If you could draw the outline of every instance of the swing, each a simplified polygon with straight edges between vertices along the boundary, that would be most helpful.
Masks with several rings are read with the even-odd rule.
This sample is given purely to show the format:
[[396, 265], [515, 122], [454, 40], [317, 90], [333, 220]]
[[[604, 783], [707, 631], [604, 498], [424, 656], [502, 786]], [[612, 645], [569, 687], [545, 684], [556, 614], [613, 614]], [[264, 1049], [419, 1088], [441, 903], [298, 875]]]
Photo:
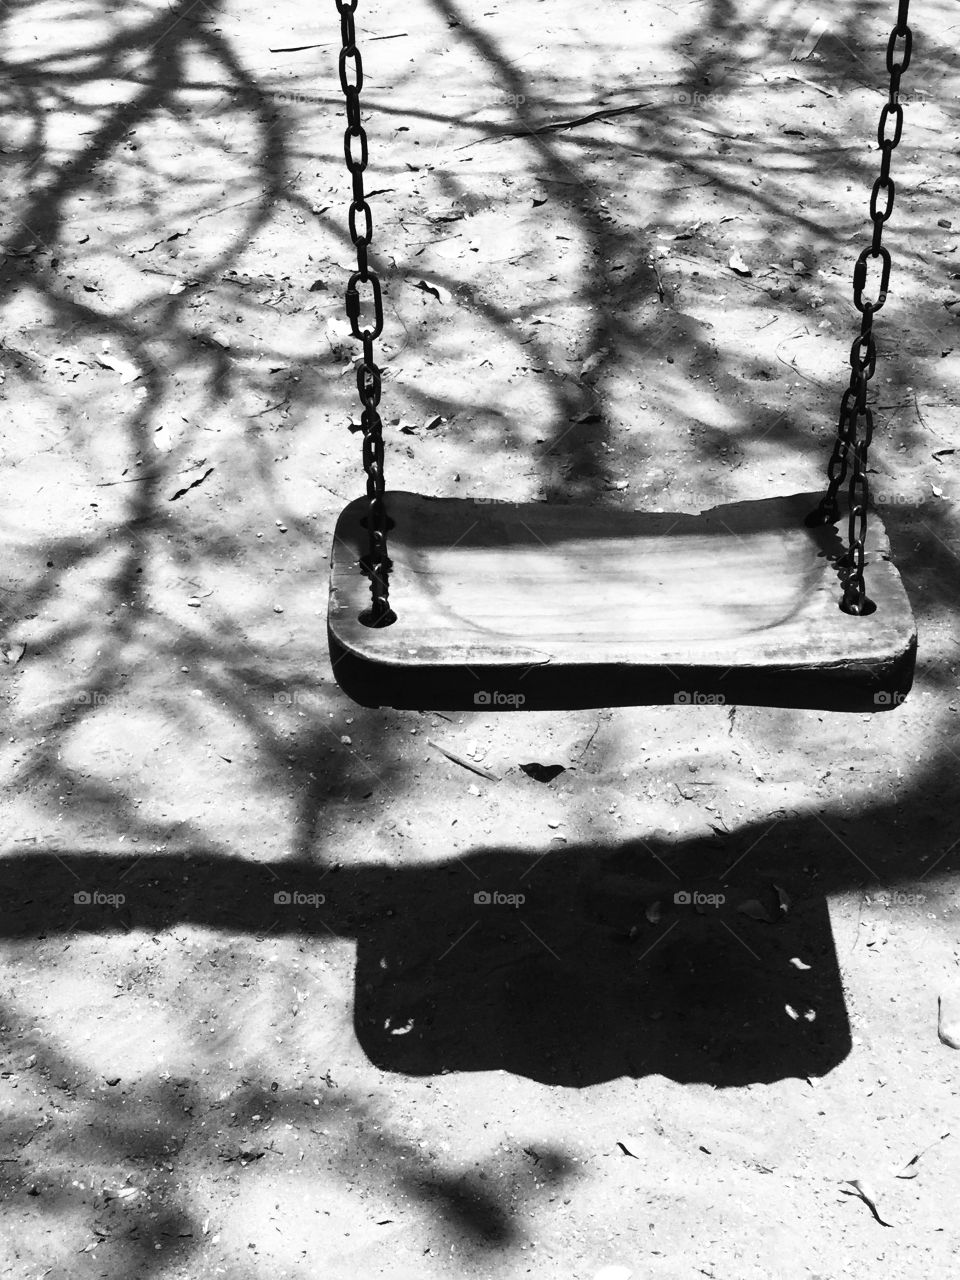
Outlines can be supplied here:
[[[368, 148], [358, 104], [363, 77], [353, 18], [357, 0], [336, 0], [341, 21], [340, 82], [346, 101], [345, 159], [354, 185], [348, 223], [358, 260], [346, 291], [347, 316], [364, 352], [357, 368], [367, 495], [349, 504], [337, 520], [331, 560], [327, 639], [334, 676], [343, 690], [360, 705], [423, 710], [541, 710], [660, 704], [780, 706], [845, 711], [877, 711], [899, 705], [912, 685], [916, 651], [916, 627], [882, 524], [868, 508], [867, 462], [874, 423], [866, 392], [877, 362], [872, 319], [885, 303], [892, 260], [881, 236], [895, 200], [889, 160], [903, 133], [899, 81], [910, 60], [909, 0], [901, 0], [886, 54], [891, 89], [880, 119], [881, 172], [870, 197], [873, 243], [860, 254], [854, 272], [854, 299], [862, 324], [850, 352], [850, 385], [844, 390], [825, 494], [801, 494], [721, 505], [696, 515], [426, 496], [385, 490], [379, 371], [372, 348], [383, 327], [380, 282], [367, 260], [373, 219], [362, 188]], [[846, 549], [835, 527], [841, 518], [839, 492], [849, 470]], [[359, 284], [372, 290], [373, 326], [361, 329]], [[868, 259], [880, 265], [877, 299], [864, 299]]]

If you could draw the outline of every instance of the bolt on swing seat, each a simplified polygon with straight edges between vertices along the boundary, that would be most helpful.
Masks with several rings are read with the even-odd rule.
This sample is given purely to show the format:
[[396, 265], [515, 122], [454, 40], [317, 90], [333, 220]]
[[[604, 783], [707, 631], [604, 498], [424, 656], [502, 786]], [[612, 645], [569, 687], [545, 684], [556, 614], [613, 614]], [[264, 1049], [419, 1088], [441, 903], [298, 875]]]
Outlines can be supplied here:
[[[859, 256], [853, 293], [863, 324], [851, 351], [851, 383], [843, 398], [826, 496], [801, 494], [721, 505], [699, 514], [632, 512], [620, 509], [421, 496], [384, 490], [380, 381], [371, 346], [383, 327], [379, 280], [366, 262], [373, 221], [362, 191], [368, 144], [358, 114], [362, 69], [353, 31], [356, 0], [337, 0], [341, 21], [340, 81], [348, 104], [344, 154], [354, 182], [349, 224], [359, 261], [347, 289], [347, 314], [365, 350], [357, 374], [368, 495], [346, 506], [336, 525], [331, 563], [327, 638], [334, 675], [343, 690], [360, 705], [423, 710], [538, 710], [675, 703], [681, 705], [760, 705], [872, 712], [898, 705], [912, 686], [917, 640], [914, 619], [882, 525], [873, 514], [867, 527], [867, 448], [874, 428], [865, 393], [876, 362], [871, 318], [885, 302], [891, 258], [879, 242], [894, 202], [888, 159], [903, 130], [898, 81], [910, 57], [909, 0], [901, 0], [886, 56], [892, 84], [878, 133], [885, 164], [870, 199], [875, 242]], [[851, 465], [848, 550], [833, 526], [839, 518], [838, 490]], [[375, 324], [360, 330], [357, 283], [373, 286]], [[876, 302], [863, 301], [867, 258], [881, 261], [883, 277]], [[897, 126], [893, 139], [884, 135], [891, 113]], [[864, 569], [869, 569], [871, 598], [864, 593]], [[893, 62], [899, 40], [905, 42], [900, 63]]]

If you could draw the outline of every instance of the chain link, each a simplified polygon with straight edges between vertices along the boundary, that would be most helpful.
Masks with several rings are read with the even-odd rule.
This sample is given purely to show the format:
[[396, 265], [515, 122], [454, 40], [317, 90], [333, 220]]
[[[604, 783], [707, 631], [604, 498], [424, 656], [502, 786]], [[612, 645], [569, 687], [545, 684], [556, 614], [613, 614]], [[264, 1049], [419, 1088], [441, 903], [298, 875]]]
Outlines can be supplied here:
[[[368, 549], [360, 564], [371, 583], [372, 606], [359, 620], [372, 627], [388, 626], [397, 619], [389, 603], [388, 575], [390, 566], [386, 536], [389, 522], [385, 504], [383, 425], [378, 409], [381, 396], [381, 371], [376, 363], [373, 344], [383, 330], [382, 292], [379, 278], [368, 264], [368, 251], [373, 235], [372, 211], [366, 200], [363, 177], [369, 157], [367, 136], [361, 121], [360, 96], [363, 84], [362, 58], [356, 44], [354, 15], [359, 0], [335, 0], [340, 19], [342, 46], [339, 56], [339, 79], [345, 102], [347, 124], [344, 135], [344, 158], [352, 183], [352, 199], [348, 214], [348, 231], [357, 254], [357, 270], [350, 275], [345, 294], [346, 312], [353, 337], [362, 343], [362, 356], [356, 367], [357, 392], [361, 403], [362, 460], [366, 478], [367, 511], [363, 523], [368, 531]], [[362, 311], [372, 309], [372, 325], [361, 326]], [[360, 286], [369, 287], [371, 297], [366, 308], [360, 295]]]
[[[873, 226], [872, 244], [859, 254], [853, 273], [853, 303], [862, 316], [860, 334], [853, 342], [850, 353], [851, 379], [842, 396], [836, 438], [827, 469], [828, 489], [816, 510], [808, 518], [808, 525], [835, 523], [840, 519], [838, 492], [849, 471], [848, 551], [841, 561], [843, 588], [842, 608], [847, 614], [862, 615], [873, 612], [875, 605], [865, 596], [864, 565], [869, 489], [867, 478], [868, 454], [873, 432], [873, 415], [867, 404], [868, 384], [876, 368], [876, 348], [873, 332], [873, 319], [886, 303], [892, 264], [890, 252], [882, 243], [884, 226], [894, 209], [895, 185], [890, 173], [892, 153], [900, 143], [903, 127], [903, 107], [899, 100], [900, 78], [909, 65], [912, 49], [912, 32], [907, 23], [909, 0], [899, 0], [897, 21], [889, 37], [885, 63], [890, 76], [889, 101], [882, 107], [877, 135], [881, 156], [880, 172], [871, 191], [869, 210]], [[864, 299], [869, 262], [880, 264], [880, 278], [875, 299]], [[887, 136], [891, 116], [894, 121], [893, 137]]]

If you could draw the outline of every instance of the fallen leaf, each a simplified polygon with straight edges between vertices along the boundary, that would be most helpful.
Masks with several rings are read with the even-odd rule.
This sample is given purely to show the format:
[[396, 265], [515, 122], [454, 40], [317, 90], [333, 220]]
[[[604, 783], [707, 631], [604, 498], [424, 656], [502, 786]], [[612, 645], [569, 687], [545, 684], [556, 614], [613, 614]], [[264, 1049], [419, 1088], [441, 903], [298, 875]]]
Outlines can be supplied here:
[[858, 1196], [867, 1204], [877, 1222], [888, 1227], [894, 1225], [881, 1218], [877, 1205], [877, 1199], [876, 1194], [866, 1181], [859, 1179], [846, 1180], [852, 1190], [848, 1191], [845, 1186], [840, 1189], [846, 1194]]
[[608, 353], [607, 348], [602, 348], [588, 357], [581, 366], [580, 372], [580, 376], [584, 377], [596, 370]]
[[172, 502], [177, 500], [194, 488], [203, 483], [209, 475], [213, 473], [214, 467], [209, 467], [203, 474], [185, 487], [178, 490], [167, 500]]
[[941, 1141], [950, 1136], [949, 1131], [941, 1135], [932, 1143], [912, 1157], [894, 1177], [905, 1180], [915, 1178], [919, 1172], [918, 1163], [923, 1156]]
[[817, 18], [812, 23], [803, 37], [794, 47], [790, 55], [790, 61], [798, 62], [803, 61], [810, 57], [823, 35], [828, 29], [828, 22], [822, 18]]
[[142, 376], [142, 372], [132, 362], [111, 356], [105, 353], [101, 353], [96, 358], [98, 364], [102, 366], [118, 372], [121, 376], [121, 384], [129, 384]]
[[699, 230], [702, 225], [702, 221], [698, 221], [689, 228], [676, 234], [673, 238], [676, 240], [684, 240], [692, 238]]
[[12, 665], [18, 663], [24, 655], [26, 648], [26, 643], [20, 642], [0, 650], [4, 662]]
[[442, 286], [431, 283], [422, 279], [415, 282], [415, 287], [424, 292], [432, 294], [437, 300], [443, 304], [449, 303], [452, 299], [452, 294]]
[[165, 242], [171, 242], [188, 234], [190, 230], [190, 226], [186, 225], [181, 229], [175, 230], [170, 234], [149, 244], [138, 248], [133, 251], [135, 254], [150, 252]]
[[752, 270], [745, 261], [738, 250], [734, 250], [728, 262], [729, 267], [735, 272], [740, 275], [747, 276], [752, 275]]

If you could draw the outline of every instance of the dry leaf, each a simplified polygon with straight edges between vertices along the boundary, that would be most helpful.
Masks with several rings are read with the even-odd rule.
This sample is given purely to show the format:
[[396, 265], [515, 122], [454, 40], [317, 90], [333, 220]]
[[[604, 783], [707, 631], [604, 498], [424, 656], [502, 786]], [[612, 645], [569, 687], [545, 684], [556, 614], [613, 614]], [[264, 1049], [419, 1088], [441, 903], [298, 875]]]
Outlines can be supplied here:
[[939, 1137], [936, 1141], [914, 1155], [894, 1177], [905, 1180], [915, 1178], [919, 1171], [918, 1164], [921, 1158], [939, 1142], [950, 1136], [950, 1132], [946, 1132]]
[[142, 372], [132, 362], [119, 358], [114, 357], [106, 353], [102, 353], [96, 357], [97, 363], [102, 366], [118, 372], [121, 376], [121, 384], [129, 384], [142, 376]]
[[877, 1196], [871, 1186], [863, 1180], [859, 1179], [847, 1180], [848, 1186], [852, 1188], [849, 1192], [845, 1187], [840, 1189], [846, 1194], [858, 1196], [867, 1204], [879, 1224], [890, 1227], [894, 1224], [885, 1221], [880, 1215], [877, 1205]]
[[740, 275], [747, 276], [752, 275], [752, 271], [741, 255], [738, 250], [734, 250], [728, 262], [729, 267], [735, 272]]
[[421, 279], [416, 282], [415, 286], [425, 292], [432, 294], [437, 300], [443, 304], [449, 303], [452, 299], [452, 294], [442, 286]]
[[584, 377], [594, 372], [602, 362], [608, 352], [607, 348], [602, 348], [588, 357], [581, 366], [580, 372], [580, 376]]

